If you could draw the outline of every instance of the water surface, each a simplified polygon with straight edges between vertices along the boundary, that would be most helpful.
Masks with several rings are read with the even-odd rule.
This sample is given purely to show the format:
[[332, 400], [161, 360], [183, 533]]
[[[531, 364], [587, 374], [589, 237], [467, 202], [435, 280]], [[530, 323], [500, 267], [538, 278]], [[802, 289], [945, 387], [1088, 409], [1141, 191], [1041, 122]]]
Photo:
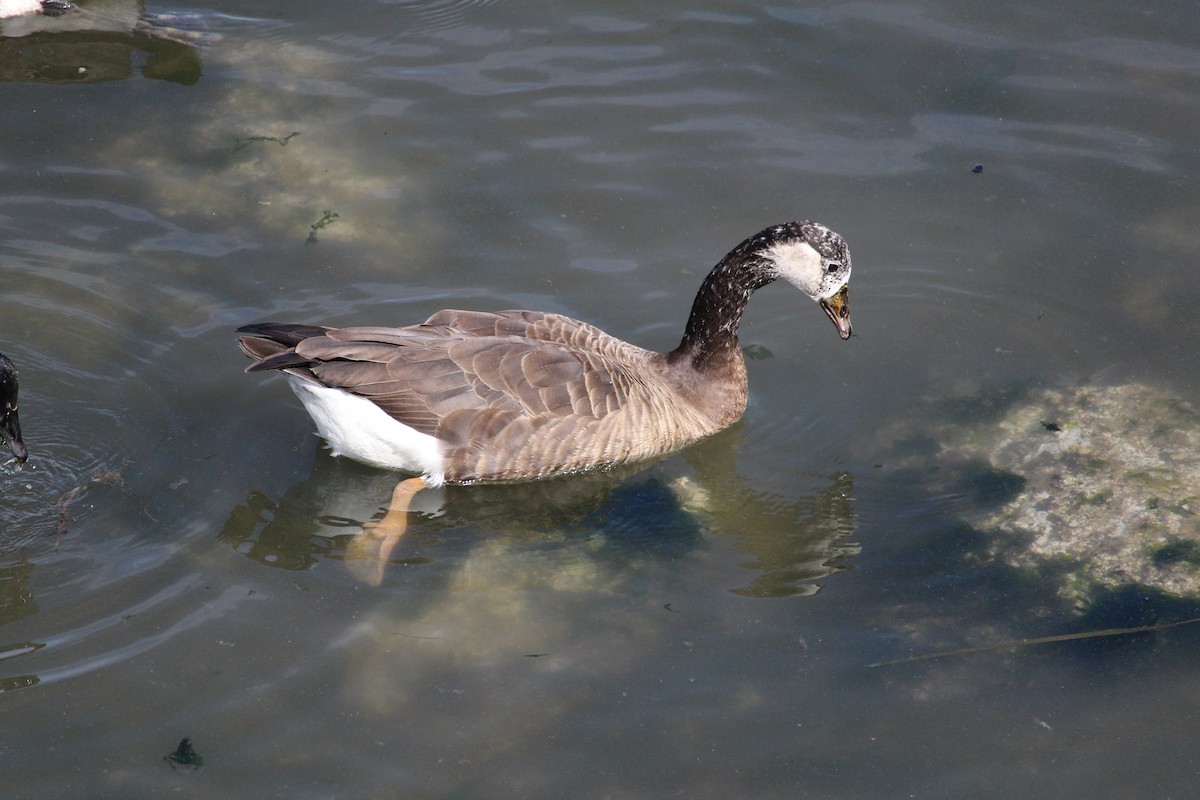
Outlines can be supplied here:
[[[997, 541], [968, 521], [1011, 489], [986, 469], [944, 464], [921, 434], [928, 416], [982, 426], [1033, 389], [1140, 382], [1192, 404], [1200, 395], [1194, 124], [1200, 89], [1195, 10], [1182, 4], [819, 3], [810, 5], [467, 2], [232, 3], [179, 7], [81, 0], [91, 29], [3, 24], [0, 46], [0, 349], [19, 363], [28, 465], [0, 465], [0, 773], [8, 796], [387, 797], [1180, 797], [1196, 786], [1195, 630], [1063, 643], [869, 670], [869, 663], [992, 642], [1196, 616], [1193, 601], [1118, 590], [1082, 608], [1062, 597], [1054, 575], [1015, 570], [996, 557]], [[568, 313], [650, 348], [673, 348], [703, 273], [741, 239], [769, 224], [808, 217], [829, 224], [850, 242], [855, 338], [841, 343], [819, 310], [782, 285], [754, 296], [741, 337], [753, 350], [750, 410], [734, 428], [647, 469], [508, 487], [451, 488], [424, 497], [378, 588], [356, 578], [363, 525], [380, 516], [395, 477], [329, 456], [282, 379], [244, 375], [232, 329], [252, 320], [407, 325], [443, 307], [540, 309]], [[186, 736], [205, 760], [196, 771], [163, 761]]]

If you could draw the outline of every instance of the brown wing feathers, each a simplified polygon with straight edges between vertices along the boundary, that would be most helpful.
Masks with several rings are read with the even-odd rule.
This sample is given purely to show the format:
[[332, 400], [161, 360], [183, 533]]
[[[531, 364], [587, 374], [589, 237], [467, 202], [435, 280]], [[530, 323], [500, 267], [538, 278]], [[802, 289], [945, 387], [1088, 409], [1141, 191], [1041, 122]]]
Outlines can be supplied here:
[[[481, 312], [441, 311], [422, 325], [399, 329], [364, 327], [334, 329], [312, 326], [263, 324], [246, 326], [239, 331], [250, 335], [240, 339], [243, 351], [256, 361], [247, 371], [280, 369], [370, 398], [392, 416], [424, 432], [434, 434], [439, 422], [458, 412], [489, 412], [468, 427], [482, 424], [487, 431], [511, 422], [516, 417], [566, 416], [602, 417], [620, 408], [625, 392], [618, 386], [632, 381], [626, 370], [613, 371], [620, 366], [572, 346], [549, 348], [542, 343], [561, 333], [599, 333], [598, 329], [574, 331], [567, 318], [530, 312]], [[450, 426], [465, 434], [463, 419]]]

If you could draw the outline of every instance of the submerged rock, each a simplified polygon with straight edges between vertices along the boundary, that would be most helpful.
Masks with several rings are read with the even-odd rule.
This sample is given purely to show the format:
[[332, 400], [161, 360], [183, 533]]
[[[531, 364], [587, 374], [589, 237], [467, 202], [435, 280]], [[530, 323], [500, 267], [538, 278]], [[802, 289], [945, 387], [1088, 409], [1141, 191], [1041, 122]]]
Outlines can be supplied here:
[[[1131, 385], [1034, 391], [1004, 400], [985, 423], [922, 422], [915, 438], [910, 425], [906, 442], [925, 441], [924, 453], [909, 456], [907, 466], [936, 463], [938, 490], [962, 495], [958, 507], [964, 518], [981, 531], [994, 534], [993, 557], [1016, 568], [1039, 570], [1061, 581], [1060, 593], [1079, 604], [1118, 586], [1135, 584], [1177, 595], [1200, 596], [1200, 413], [1191, 405], [1144, 385]], [[925, 420], [945, 419], [946, 415], [929, 414]]]

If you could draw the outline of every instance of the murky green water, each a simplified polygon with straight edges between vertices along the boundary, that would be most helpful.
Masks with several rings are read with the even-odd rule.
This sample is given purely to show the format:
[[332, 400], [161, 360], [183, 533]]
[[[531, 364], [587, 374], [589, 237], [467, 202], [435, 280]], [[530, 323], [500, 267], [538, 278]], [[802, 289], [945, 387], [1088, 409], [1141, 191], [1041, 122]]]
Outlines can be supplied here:
[[[1200, 96], [1199, 16], [1189, 4], [820, 3], [803, 5], [459, 2], [242, 2], [180, 7], [80, 0], [86, 16], [0, 26], [0, 350], [20, 366], [28, 465], [0, 465], [0, 781], [7, 797], [839, 797], [1184, 797], [1194, 792], [1198, 631], [1187, 626], [870, 669], [869, 663], [1022, 638], [1200, 617], [1194, 600], [1127, 586], [1069, 596], [1053, 559], [1025, 569], [1005, 555], [1020, 542], [979, 526], [980, 514], [1011, 500], [1023, 485], [985, 463], [947, 457], [933, 424], [959, 423], [965, 441], [1036, 389], [1143, 384], [1194, 405], [1200, 396], [1195, 119]], [[702, 274], [736, 243], [767, 224], [815, 218], [844, 234], [854, 255], [854, 339], [842, 343], [816, 308], [782, 285], [754, 296], [741, 337], [752, 346], [750, 411], [735, 428], [644, 470], [507, 487], [454, 488], [424, 494], [378, 588], [358, 580], [363, 524], [381, 515], [395, 477], [328, 456], [282, 379], [244, 375], [232, 329], [252, 320], [407, 325], [443, 307], [548, 309], [580, 317], [647, 347], [674, 347]], [[165, 761], [186, 736], [204, 760], [199, 770]]]

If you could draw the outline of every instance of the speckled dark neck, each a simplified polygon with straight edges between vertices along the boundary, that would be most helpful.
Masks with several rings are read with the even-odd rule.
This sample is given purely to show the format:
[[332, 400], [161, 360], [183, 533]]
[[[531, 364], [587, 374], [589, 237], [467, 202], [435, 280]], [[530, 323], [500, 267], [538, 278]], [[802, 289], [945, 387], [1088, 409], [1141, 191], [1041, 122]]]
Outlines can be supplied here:
[[749, 239], [724, 258], [707, 276], [697, 294], [681, 341], [678, 347], [668, 355], [669, 362], [675, 363], [688, 358], [695, 369], [702, 371], [725, 361], [731, 352], [738, 349], [737, 334], [741, 318], [751, 294], [776, 279], [755, 254], [763, 246], [760, 241]]

